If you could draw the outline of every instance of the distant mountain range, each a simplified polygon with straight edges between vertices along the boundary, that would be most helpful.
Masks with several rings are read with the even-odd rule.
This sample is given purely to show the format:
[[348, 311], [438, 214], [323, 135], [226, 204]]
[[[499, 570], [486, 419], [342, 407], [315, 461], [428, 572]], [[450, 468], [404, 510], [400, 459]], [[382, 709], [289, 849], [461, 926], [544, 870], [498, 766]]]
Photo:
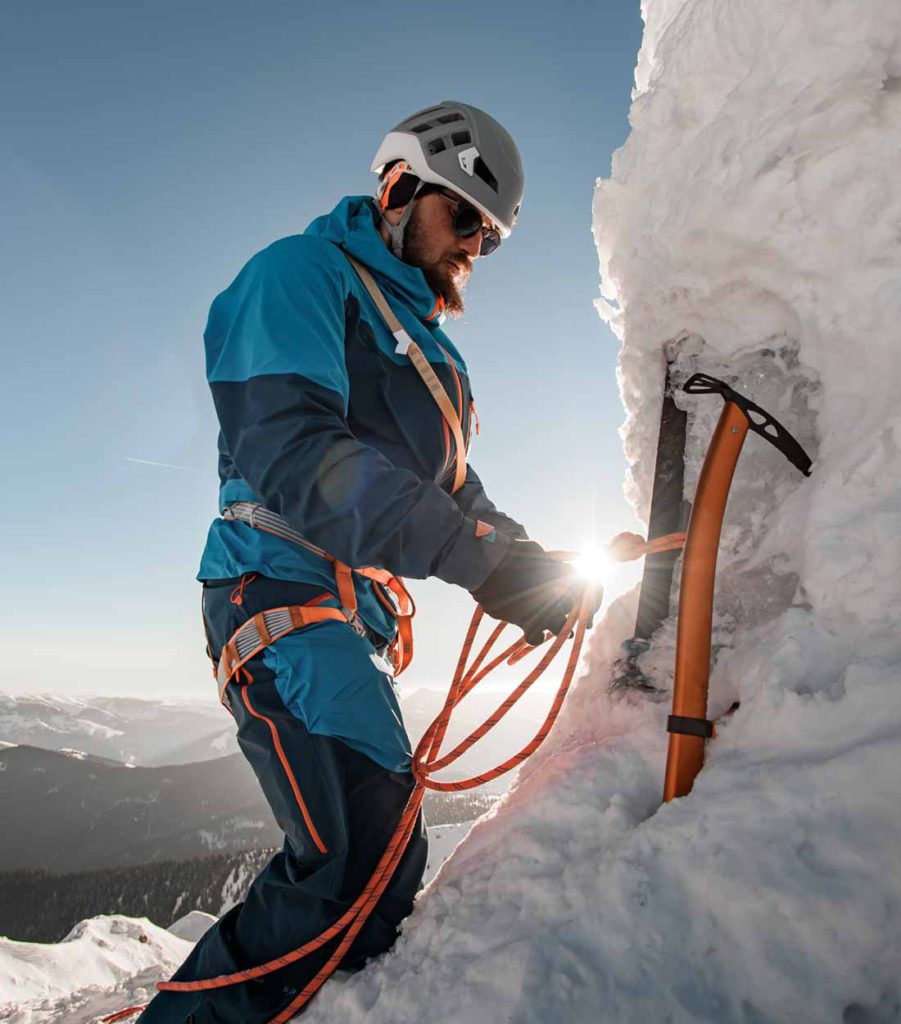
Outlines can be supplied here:
[[[5, 840], [0, 845], [0, 871], [31, 869], [57, 873], [132, 866], [167, 860], [179, 861], [213, 854], [280, 846], [283, 838], [263, 797], [254, 774], [241, 754], [195, 764], [157, 767], [129, 767], [118, 762], [76, 752], [62, 753], [24, 745], [11, 745], [0, 748], [0, 816]], [[488, 810], [496, 797], [476, 792], [427, 794], [425, 814], [430, 824], [447, 824], [472, 820]]]
[[[26, 942], [60, 942], [79, 921], [101, 914], [124, 914], [130, 917], [147, 917], [163, 928], [178, 920], [181, 926], [171, 925], [173, 933], [196, 940], [216, 918], [245, 897], [252, 881], [274, 853], [275, 849], [261, 849], [231, 854], [218, 854], [181, 861], [168, 860], [126, 868], [115, 868], [76, 873], [52, 874], [34, 869], [0, 873], [0, 936]], [[424, 881], [430, 880], [469, 829], [470, 823], [429, 827], [429, 857]], [[2, 943], [0, 939], [0, 980], [3, 974]]]
[[23, 695], [0, 693], [0, 741], [31, 745], [53, 750], [73, 749], [122, 762], [147, 766], [184, 764], [218, 758], [238, 751], [233, 720], [212, 697], [208, 702], [165, 701], [112, 697], [71, 697], [51, 694]]
[[[211, 695], [210, 701], [167, 701], [112, 697], [71, 697], [51, 694], [17, 695], [0, 692], [0, 743], [23, 744], [58, 751], [74, 750], [128, 764], [144, 766], [182, 765], [216, 759], [238, 751], [233, 720]], [[523, 698], [481, 744], [469, 751], [444, 777], [458, 778], [488, 768], [519, 748], [537, 730], [550, 699], [539, 694]], [[480, 724], [501, 701], [502, 695], [475, 691], [456, 709], [444, 752]], [[406, 726], [414, 744], [441, 709], [445, 694], [423, 687], [403, 697], [401, 705]]]
[[0, 846], [0, 870], [39, 868], [57, 872], [139, 864], [161, 860], [180, 860], [207, 854], [281, 845], [281, 835], [263, 799], [252, 771], [240, 754], [195, 764], [158, 767], [133, 767], [87, 754], [67, 754], [19, 744], [0, 750], [0, 814], [5, 840]]
[[217, 917], [245, 896], [251, 882], [275, 851], [270, 848], [229, 854], [219, 854], [182, 861], [165, 861], [133, 867], [60, 874], [29, 870], [0, 873], [0, 935], [20, 941], [35, 942], [57, 942], [62, 940], [79, 921], [101, 914], [125, 914], [131, 917], [147, 917], [165, 928], [189, 911], [204, 911]]
[[[79, 919], [101, 911], [148, 915], [163, 924], [196, 906], [217, 913], [240, 896], [261, 864], [283, 841], [248, 763], [236, 749], [233, 720], [217, 703], [168, 702], [106, 697], [18, 696], [0, 693], [0, 932], [22, 939], [52, 940], [61, 937]], [[433, 841], [429, 872], [433, 873], [466, 828], [455, 823], [470, 822], [491, 808], [508, 781], [504, 778], [489, 788], [454, 793], [428, 792], [424, 808]], [[515, 710], [484, 743], [470, 751], [441, 777], [457, 778], [489, 768], [517, 749], [535, 729], [545, 702], [540, 698], [524, 712]], [[403, 714], [414, 743], [439, 712], [444, 696], [423, 688], [402, 701]], [[502, 699], [495, 695], [472, 695], [457, 713], [445, 751], [480, 724]]]
[[[240, 753], [218, 753], [235, 749], [234, 723], [213, 700], [208, 704], [100, 697], [22, 696], [0, 694], [0, 816], [5, 840], [0, 844], [0, 871], [41, 870], [57, 873], [128, 867], [278, 846], [283, 841], [251, 770]], [[538, 725], [546, 702], [539, 695], [524, 710], [513, 710], [490, 736], [440, 776], [446, 779], [458, 779], [487, 769], [517, 750]], [[427, 793], [425, 808], [430, 825], [471, 821], [488, 809], [507, 785], [508, 776], [488, 788], [457, 793]], [[403, 716], [414, 743], [441, 709], [442, 694], [422, 688], [402, 701]], [[473, 695], [458, 709], [444, 752], [483, 721], [501, 700], [499, 694]]]

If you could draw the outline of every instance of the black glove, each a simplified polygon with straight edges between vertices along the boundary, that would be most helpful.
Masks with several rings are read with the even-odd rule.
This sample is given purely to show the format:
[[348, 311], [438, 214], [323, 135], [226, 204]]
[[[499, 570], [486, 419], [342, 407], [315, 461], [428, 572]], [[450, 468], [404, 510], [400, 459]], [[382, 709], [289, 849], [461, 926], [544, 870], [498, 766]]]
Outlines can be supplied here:
[[497, 619], [514, 624], [522, 628], [529, 644], [536, 645], [542, 642], [546, 630], [556, 634], [562, 629], [577, 597], [580, 586], [570, 566], [548, 555], [540, 545], [532, 541], [514, 540], [505, 556], [485, 581], [471, 593], [487, 614]]

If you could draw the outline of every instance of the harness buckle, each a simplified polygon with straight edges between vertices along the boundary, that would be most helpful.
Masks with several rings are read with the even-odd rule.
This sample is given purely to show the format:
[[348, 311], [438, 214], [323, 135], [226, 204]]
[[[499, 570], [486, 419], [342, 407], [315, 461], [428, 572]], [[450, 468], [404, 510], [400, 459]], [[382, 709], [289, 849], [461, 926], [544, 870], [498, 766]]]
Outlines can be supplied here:
[[348, 623], [359, 636], [364, 639], [368, 639], [368, 632], [365, 625], [362, 620], [356, 612], [351, 610], [346, 607], [342, 607], [341, 611], [346, 618]]

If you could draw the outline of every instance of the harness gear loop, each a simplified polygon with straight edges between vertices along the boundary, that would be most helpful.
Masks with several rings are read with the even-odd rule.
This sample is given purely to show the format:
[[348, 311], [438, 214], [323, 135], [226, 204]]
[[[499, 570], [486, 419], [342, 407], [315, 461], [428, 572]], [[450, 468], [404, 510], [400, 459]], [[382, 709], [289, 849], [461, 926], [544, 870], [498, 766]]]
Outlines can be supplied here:
[[220, 700], [226, 707], [225, 690], [231, 680], [254, 656], [292, 631], [319, 622], [331, 620], [347, 622], [345, 610], [321, 606], [323, 602], [332, 598], [331, 593], [325, 592], [303, 605], [284, 606], [263, 611], [246, 620], [235, 632], [222, 649], [216, 669]]
[[243, 594], [245, 587], [257, 579], [258, 574], [254, 573], [246, 573], [241, 576], [240, 583], [230, 592], [230, 602], [240, 607], [243, 603]]
[[[467, 470], [466, 463], [467, 445], [464, 439], [461, 421], [462, 409], [458, 412], [420, 347], [408, 334], [391, 308], [386, 298], [367, 267], [345, 251], [344, 254], [354, 268], [397, 342], [396, 352], [407, 355], [437, 404], [453, 436], [455, 445], [455, 470], [452, 494], [464, 485]], [[445, 351], [446, 358], [456, 375], [452, 360]]]

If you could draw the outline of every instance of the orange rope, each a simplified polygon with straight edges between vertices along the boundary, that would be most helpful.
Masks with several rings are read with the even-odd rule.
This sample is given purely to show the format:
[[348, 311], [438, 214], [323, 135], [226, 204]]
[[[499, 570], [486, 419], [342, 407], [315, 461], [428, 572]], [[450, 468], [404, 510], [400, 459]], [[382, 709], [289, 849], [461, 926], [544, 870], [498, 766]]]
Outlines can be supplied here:
[[647, 541], [640, 535], [626, 532], [619, 534], [610, 541], [608, 548], [610, 555], [614, 560], [623, 562], [635, 560], [646, 555], [681, 549], [685, 545], [686, 532], [679, 532], [660, 536]]
[[104, 1024], [113, 1024], [145, 1009], [146, 1005], [138, 1005], [126, 1008], [115, 1013], [101, 1018]]
[[[528, 675], [484, 722], [445, 756], [438, 756], [453, 712], [466, 695], [500, 663], [516, 659], [531, 648], [522, 636], [485, 664], [487, 658], [507, 623], [498, 623], [471, 664], [467, 666], [484, 610], [477, 606], [469, 626], [446, 702], [417, 745], [411, 762], [415, 785], [393, 835], [366, 886], [348, 910], [333, 925], [297, 949], [255, 967], [205, 980], [157, 983], [158, 991], [189, 992], [221, 988], [256, 979], [293, 964], [340, 934], [345, 933], [326, 963], [284, 1010], [270, 1020], [269, 1024], [284, 1024], [305, 1006], [338, 966], [387, 887], [415, 829], [426, 789], [441, 791], [462, 791], [491, 781], [521, 764], [543, 743], [559, 713], [578, 664], [589, 617], [591, 587], [586, 587], [577, 606], [572, 609], [563, 628]], [[454, 762], [501, 720], [549, 666], [574, 630], [574, 640], [560, 685], [546, 717], [536, 734], [520, 751], [488, 771], [461, 781], [436, 781], [431, 775]], [[113, 1024], [144, 1007], [133, 1007], [103, 1019], [104, 1024]]]

